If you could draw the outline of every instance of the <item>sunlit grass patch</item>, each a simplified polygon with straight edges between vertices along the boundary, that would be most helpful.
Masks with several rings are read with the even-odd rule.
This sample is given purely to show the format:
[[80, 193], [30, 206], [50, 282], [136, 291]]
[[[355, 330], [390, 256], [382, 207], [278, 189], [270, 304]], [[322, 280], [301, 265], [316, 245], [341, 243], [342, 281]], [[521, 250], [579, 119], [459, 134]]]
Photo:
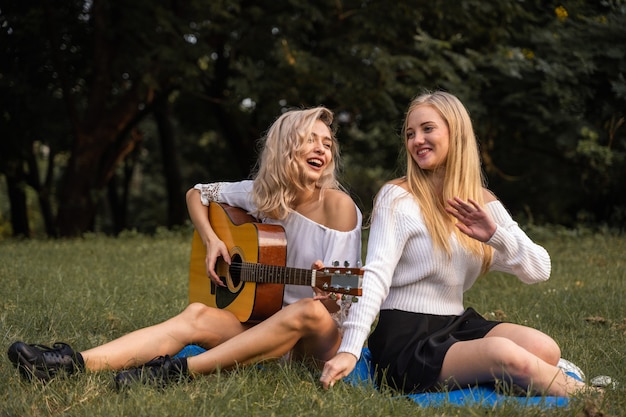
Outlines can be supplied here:
[[[549, 282], [528, 286], [505, 274], [493, 273], [481, 278], [467, 294], [467, 303], [485, 316], [535, 327], [552, 336], [562, 348], [563, 357], [577, 364], [587, 376], [609, 375], [620, 384], [601, 398], [582, 397], [573, 399], [568, 409], [523, 408], [509, 404], [493, 408], [446, 406], [435, 409], [424, 408], [390, 390], [339, 383], [330, 391], [323, 391], [318, 384], [319, 374], [298, 363], [269, 362], [197, 378], [191, 382], [160, 389], [140, 385], [119, 393], [113, 386], [114, 372], [84, 373], [46, 383], [24, 383], [3, 352], [0, 362], [0, 416], [37, 416], [56, 415], [90, 417], [103, 415], [166, 416], [388, 416], [517, 416], [626, 415], [625, 383], [626, 309], [622, 300], [626, 289], [626, 238], [607, 235], [574, 236], [544, 232], [537, 238], [552, 254], [553, 272]], [[76, 240], [0, 241], [0, 324], [4, 352], [14, 340], [47, 344], [64, 341], [79, 349], [86, 349], [131, 331], [166, 319], [182, 310], [187, 303], [188, 258], [190, 251], [190, 234], [174, 233], [152, 237], [130, 234], [118, 239], [96, 236]]]

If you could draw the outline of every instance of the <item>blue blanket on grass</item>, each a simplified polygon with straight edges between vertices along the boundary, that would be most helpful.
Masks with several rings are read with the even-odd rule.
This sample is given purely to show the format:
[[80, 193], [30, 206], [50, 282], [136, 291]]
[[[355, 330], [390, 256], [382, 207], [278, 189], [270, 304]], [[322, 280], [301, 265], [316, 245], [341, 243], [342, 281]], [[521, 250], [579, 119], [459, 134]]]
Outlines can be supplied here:
[[[462, 406], [472, 406], [476, 405], [491, 406], [512, 402], [526, 406], [534, 406], [547, 408], [558, 407], [565, 407], [568, 403], [568, 398], [547, 396], [508, 396], [497, 393], [492, 386], [485, 385], [443, 392], [433, 392], [405, 395], [419, 405], [426, 407], [435, 407], [450, 404]], [[374, 383], [373, 372], [371, 364], [371, 354], [368, 348], [364, 348], [362, 354], [353, 371], [344, 379], [353, 385]], [[205, 349], [195, 345], [188, 345], [175, 357], [189, 357], [205, 352]], [[579, 376], [572, 372], [565, 372], [571, 376], [580, 380]]]

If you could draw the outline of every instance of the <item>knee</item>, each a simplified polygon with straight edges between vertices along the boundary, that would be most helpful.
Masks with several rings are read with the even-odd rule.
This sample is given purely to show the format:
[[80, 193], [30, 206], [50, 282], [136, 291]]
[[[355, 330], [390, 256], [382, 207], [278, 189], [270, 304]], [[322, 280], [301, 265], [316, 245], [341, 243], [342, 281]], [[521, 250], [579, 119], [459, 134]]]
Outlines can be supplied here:
[[293, 313], [291, 316], [303, 327], [315, 327], [322, 323], [327, 319], [330, 318], [328, 311], [324, 305], [320, 301], [310, 298], [309, 298], [299, 300], [288, 307], [292, 309]]
[[540, 358], [544, 361], [552, 365], [556, 365], [561, 357], [561, 352], [560, 348], [556, 342], [550, 337], [544, 334], [539, 337], [534, 338], [528, 342], [531, 344], [527, 349], [536, 356]]
[[214, 313], [215, 308], [209, 307], [203, 303], [195, 302], [188, 305], [178, 316], [181, 321], [187, 325], [190, 325], [196, 328], [202, 328], [204, 324], [210, 321]]
[[544, 349], [545, 353], [543, 359], [552, 365], [557, 365], [561, 357], [561, 350], [557, 343], [553, 339], [548, 337], [549, 340], [545, 343]]
[[503, 338], [517, 345], [531, 354], [549, 364], [556, 365], [560, 359], [561, 351], [557, 343], [548, 335], [538, 330], [523, 326], [503, 324], [501, 330], [499, 325], [494, 330], [493, 335]]
[[180, 316], [184, 316], [186, 319], [193, 320], [200, 316], [206, 313], [209, 307], [202, 303], [198, 302], [195, 302], [188, 305], [180, 314]]

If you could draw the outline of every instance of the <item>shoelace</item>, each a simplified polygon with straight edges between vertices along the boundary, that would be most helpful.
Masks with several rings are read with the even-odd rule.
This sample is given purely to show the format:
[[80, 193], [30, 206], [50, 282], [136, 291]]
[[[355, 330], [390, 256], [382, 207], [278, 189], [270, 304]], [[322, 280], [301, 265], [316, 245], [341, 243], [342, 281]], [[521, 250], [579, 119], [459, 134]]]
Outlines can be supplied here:
[[[39, 354], [44, 358], [51, 355], [62, 356], [60, 352], [59, 351], [63, 348], [61, 347], [57, 348], [39, 344], [33, 344], [32, 347], [37, 349]], [[57, 345], [52, 345], [55, 346]]]

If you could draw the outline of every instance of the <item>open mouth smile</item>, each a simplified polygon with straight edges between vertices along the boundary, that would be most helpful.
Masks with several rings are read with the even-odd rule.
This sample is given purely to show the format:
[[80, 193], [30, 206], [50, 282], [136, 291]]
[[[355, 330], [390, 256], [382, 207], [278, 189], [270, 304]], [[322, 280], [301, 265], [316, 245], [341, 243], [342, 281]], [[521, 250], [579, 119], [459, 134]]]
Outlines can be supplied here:
[[316, 158], [312, 158], [307, 160], [307, 163], [312, 166], [316, 168], [321, 168], [324, 164], [325, 163], [321, 160]]

